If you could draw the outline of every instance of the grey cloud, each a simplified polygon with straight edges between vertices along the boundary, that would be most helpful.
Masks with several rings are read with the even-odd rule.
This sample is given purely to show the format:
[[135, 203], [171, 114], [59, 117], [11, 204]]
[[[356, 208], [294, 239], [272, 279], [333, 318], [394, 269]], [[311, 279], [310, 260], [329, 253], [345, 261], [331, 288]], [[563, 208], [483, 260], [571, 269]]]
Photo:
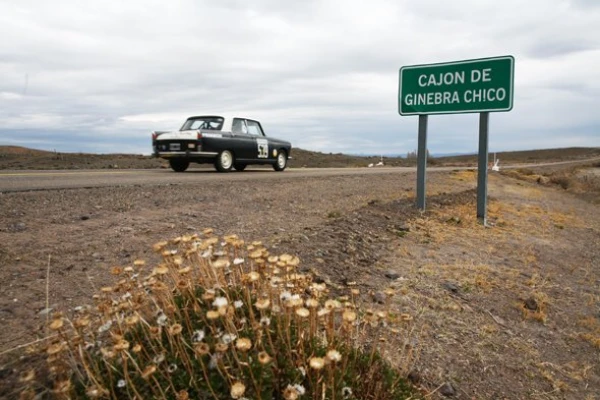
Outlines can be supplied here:
[[[82, 3], [67, 0], [58, 4], [32, 0], [24, 0], [16, 4], [0, 3], [0, 35], [12, 38], [0, 44], [0, 143], [18, 140], [51, 141], [75, 151], [81, 148], [148, 148], [148, 133], [154, 129], [177, 129], [186, 115], [223, 110], [242, 110], [262, 119], [271, 134], [292, 140], [296, 146], [325, 151], [382, 152], [394, 144], [396, 154], [415, 148], [416, 119], [397, 116], [398, 69], [403, 65], [508, 54], [515, 54], [517, 66], [515, 110], [491, 118], [500, 139], [493, 145], [514, 148], [543, 136], [545, 145], [564, 141], [557, 133], [547, 137], [538, 129], [570, 129], [600, 146], [598, 135], [561, 116], [569, 115], [587, 127], [600, 126], [599, 118], [589, 100], [600, 97], [600, 77], [594, 69], [581, 66], [598, 64], [600, 50], [597, 8], [583, 9], [585, 2], [548, 4], [545, 0], [490, 2], [467, 0], [452, 2], [374, 0], [370, 3], [335, 0], [283, 3], [273, 0], [250, 1], [122, 2], [115, 1]], [[474, 148], [472, 129], [476, 116], [438, 117], [431, 117], [432, 148], [439, 153]], [[26, 94], [24, 88], [26, 75], [29, 81]]]

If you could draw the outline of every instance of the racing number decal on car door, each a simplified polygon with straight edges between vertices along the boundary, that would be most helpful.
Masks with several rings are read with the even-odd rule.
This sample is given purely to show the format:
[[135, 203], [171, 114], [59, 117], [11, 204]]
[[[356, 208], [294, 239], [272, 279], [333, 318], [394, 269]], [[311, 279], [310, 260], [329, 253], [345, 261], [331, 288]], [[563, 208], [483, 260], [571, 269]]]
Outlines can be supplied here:
[[268, 146], [268, 140], [262, 139], [256, 139], [257, 144], [258, 148], [258, 158], [268, 158], [269, 151]]

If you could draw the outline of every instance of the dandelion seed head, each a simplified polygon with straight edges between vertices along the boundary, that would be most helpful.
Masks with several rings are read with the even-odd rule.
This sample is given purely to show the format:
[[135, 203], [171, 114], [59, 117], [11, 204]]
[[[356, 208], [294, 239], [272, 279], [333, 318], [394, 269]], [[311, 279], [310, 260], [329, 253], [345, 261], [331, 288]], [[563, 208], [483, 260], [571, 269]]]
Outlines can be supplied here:
[[318, 314], [319, 318], [320, 317], [327, 315], [331, 312], [331, 310], [327, 308], [323, 308], [319, 310], [317, 314]]
[[239, 258], [235, 258], [233, 262], [234, 265], [239, 265], [244, 263], [244, 260], [245, 259], [237, 257]]
[[345, 310], [342, 315], [343, 321], [351, 323], [355, 321], [357, 317], [356, 313], [354, 311], [350, 310]]
[[207, 319], [212, 320], [218, 319], [220, 315], [218, 311], [213, 310], [209, 310], [206, 314]]
[[58, 318], [60, 319], [55, 319], [50, 323], [49, 328], [53, 330], [57, 330], [61, 328], [64, 324], [62, 318]]
[[228, 344], [229, 344], [234, 341], [237, 337], [235, 334], [227, 333], [223, 335], [221, 339], [223, 343]]
[[290, 299], [292, 296], [292, 294], [288, 291], [284, 291], [280, 293], [280, 298], [282, 301], [286, 301]]
[[244, 384], [238, 381], [232, 385], [230, 390], [230, 394], [233, 399], [239, 399], [244, 395], [246, 388]]
[[108, 331], [112, 326], [112, 320], [109, 320], [98, 328], [98, 332], [101, 333]]
[[301, 396], [305, 394], [306, 392], [306, 390], [303, 385], [299, 384], [295, 384], [294, 386], [293, 384], [294, 389], [298, 392], [299, 396]]
[[309, 364], [312, 369], [319, 370], [323, 368], [325, 364], [325, 360], [323, 358], [317, 357], [313, 357], [309, 360]]
[[176, 323], [176, 324], [173, 325], [169, 327], [169, 333], [174, 336], [179, 334], [182, 332], [183, 328], [181, 324]]
[[167, 266], [165, 265], [159, 265], [153, 269], [153, 273], [157, 275], [163, 275], [167, 274], [169, 270]]
[[206, 250], [201, 254], [202, 259], [203, 258], [210, 258], [212, 254], [212, 250], [210, 249]]
[[224, 343], [217, 343], [215, 346], [215, 350], [220, 353], [226, 352], [229, 346], [227, 345], [229, 344]]
[[235, 300], [237, 301], [234, 301], [234, 307], [237, 309], [241, 308], [244, 304], [243, 301], [239, 300]]
[[328, 309], [332, 310], [341, 308], [342, 305], [341, 304], [338, 300], [330, 299], [325, 302], [325, 307]]
[[209, 363], [209, 369], [213, 370], [213, 369], [217, 368], [218, 361], [219, 359], [218, 355], [214, 354], [215, 355], [212, 355], [210, 360]]
[[264, 351], [261, 351], [258, 355], [258, 362], [264, 365], [268, 364], [272, 359], [268, 353]]
[[134, 314], [130, 316], [125, 318], [125, 321], [126, 325], [131, 326], [132, 326], [139, 322], [139, 316], [136, 314]]
[[195, 343], [200, 342], [205, 338], [205, 334], [204, 330], [195, 330], [192, 336], [192, 341]]
[[299, 395], [297, 390], [296, 389], [296, 388], [291, 385], [288, 385], [286, 389], [284, 390], [283, 394], [283, 398], [286, 400], [294, 400], [298, 399]]
[[166, 325], [168, 317], [167, 319], [167, 317], [164, 313], [160, 313], [158, 317], [157, 318], [157, 323], [159, 326], [163, 326]]
[[268, 308], [270, 304], [270, 300], [267, 298], [264, 298], [257, 300], [255, 304], [255, 307], [260, 310], [263, 310]]
[[174, 363], [173, 363], [168, 366], [167, 371], [169, 373], [174, 373], [178, 368], [176, 364]]
[[334, 362], [338, 362], [341, 361], [342, 357], [341, 353], [337, 350], [333, 349], [327, 352], [327, 357], [330, 361]]
[[260, 320], [260, 325], [264, 327], [266, 327], [270, 326], [271, 320], [269, 317], [265, 316], [262, 316]]
[[260, 280], [260, 275], [259, 273], [255, 271], [251, 271], [251, 272], [247, 274], [247, 278], [249, 282], [255, 282], [259, 280]]
[[228, 305], [228, 301], [226, 297], [216, 297], [212, 304], [215, 308], [217, 308], [224, 307]]
[[126, 381], [124, 379], [120, 379], [117, 383], [117, 387], [120, 388], [122, 388], [126, 386]]
[[162, 354], [158, 354], [153, 357], [153, 363], [158, 365], [158, 364], [162, 363], [165, 359], [165, 355], [161, 353]]
[[252, 343], [250, 339], [246, 338], [239, 338], [236, 342], [236, 348], [241, 351], [245, 352], [249, 351], [252, 347]]
[[310, 315], [310, 311], [306, 308], [301, 307], [301, 308], [296, 309], [295, 313], [300, 317], [302, 318], [306, 318]]
[[201, 342], [203, 343], [199, 343], [194, 346], [194, 350], [197, 354], [202, 355], [208, 354], [210, 352], [210, 348], [208, 344]]
[[305, 303], [307, 307], [312, 308], [316, 308], [319, 306], [319, 302], [317, 300], [313, 298], [308, 298]]

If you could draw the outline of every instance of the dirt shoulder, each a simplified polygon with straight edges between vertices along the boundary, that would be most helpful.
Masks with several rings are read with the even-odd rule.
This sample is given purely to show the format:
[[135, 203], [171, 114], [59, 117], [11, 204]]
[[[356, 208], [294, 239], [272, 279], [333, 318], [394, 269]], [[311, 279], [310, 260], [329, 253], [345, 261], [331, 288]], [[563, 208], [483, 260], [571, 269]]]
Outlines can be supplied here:
[[[560, 188], [494, 174], [490, 176], [490, 228], [479, 225], [474, 217], [476, 174], [466, 171], [428, 174], [428, 212], [420, 213], [413, 208], [415, 174], [298, 179], [291, 182], [211, 182], [206, 184], [61, 190], [0, 194], [0, 285], [4, 290], [0, 302], [0, 378], [3, 382], [0, 397], [14, 398], [19, 390], [18, 376], [23, 370], [41, 365], [25, 355], [28, 347], [17, 347], [45, 336], [46, 302], [53, 310], [70, 309], [88, 302], [97, 289], [112, 282], [110, 267], [130, 265], [137, 259], [155, 262], [151, 247], [156, 242], [211, 227], [219, 234], [236, 233], [248, 241], [261, 240], [276, 252], [299, 254], [304, 268], [339, 291], [354, 283], [362, 290], [365, 307], [407, 315], [407, 329], [387, 339], [389, 359], [404, 367], [414, 381], [430, 390], [433, 398], [453, 394], [454, 398], [594, 398], [600, 390], [600, 270], [600, 217], [597, 206]], [[391, 286], [397, 294], [387, 301], [380, 293]]]

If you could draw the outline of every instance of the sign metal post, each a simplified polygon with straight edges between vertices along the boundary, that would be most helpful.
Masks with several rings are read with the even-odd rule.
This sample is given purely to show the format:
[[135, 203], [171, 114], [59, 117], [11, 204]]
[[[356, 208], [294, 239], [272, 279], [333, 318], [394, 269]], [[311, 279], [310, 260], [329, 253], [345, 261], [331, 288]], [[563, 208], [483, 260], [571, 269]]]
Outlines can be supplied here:
[[480, 113], [479, 126], [479, 144], [478, 167], [477, 201], [477, 217], [482, 224], [486, 226], [487, 214], [487, 196], [488, 164], [488, 139], [489, 117], [489, 113], [487, 112]]
[[427, 129], [428, 115], [419, 115], [418, 136], [417, 170], [417, 208], [423, 211], [425, 210], [426, 204], [425, 198], [426, 196], [426, 174], [427, 152]]
[[419, 115], [417, 174], [417, 193], [416, 206], [421, 210], [425, 210], [427, 147], [427, 126], [428, 114], [480, 113], [479, 130], [478, 182], [477, 199], [477, 217], [485, 226], [487, 214], [487, 175], [489, 112], [509, 111], [513, 108], [514, 86], [514, 57], [510, 56], [497, 57], [432, 64], [407, 66], [401, 68], [399, 72], [399, 87], [398, 110], [400, 115]]

